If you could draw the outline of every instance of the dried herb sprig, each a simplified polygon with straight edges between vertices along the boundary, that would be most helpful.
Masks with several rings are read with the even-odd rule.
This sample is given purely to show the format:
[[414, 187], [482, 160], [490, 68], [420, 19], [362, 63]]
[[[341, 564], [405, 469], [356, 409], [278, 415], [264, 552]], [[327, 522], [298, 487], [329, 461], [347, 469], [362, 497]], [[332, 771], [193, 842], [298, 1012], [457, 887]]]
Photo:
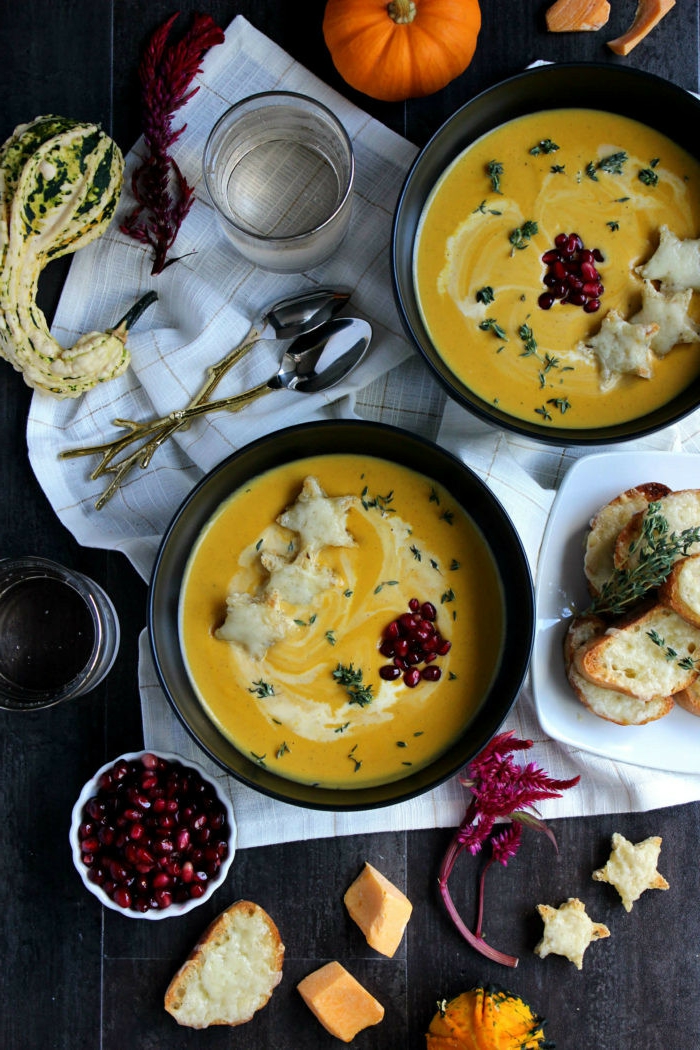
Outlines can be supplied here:
[[186, 123], [174, 130], [171, 123], [174, 113], [185, 105], [199, 89], [190, 87], [193, 78], [199, 72], [202, 58], [211, 47], [224, 41], [224, 34], [209, 15], [194, 14], [191, 26], [179, 42], [168, 45], [168, 36], [179, 13], [175, 13], [154, 32], [143, 55], [139, 68], [141, 91], [143, 137], [149, 154], [133, 173], [131, 186], [137, 205], [121, 225], [121, 231], [154, 249], [153, 275], [160, 273], [168, 263], [167, 255], [193, 202], [194, 187], [189, 185], [171, 154], [172, 147], [185, 129]]
[[650, 503], [642, 523], [641, 536], [630, 545], [630, 553], [637, 553], [637, 561], [629, 568], [615, 569], [612, 575], [603, 585], [600, 592], [586, 612], [598, 614], [619, 615], [630, 605], [641, 600], [647, 593], [661, 585], [668, 575], [677, 559], [688, 554], [693, 544], [700, 542], [700, 525], [669, 533], [669, 526], [661, 511], [659, 501]]
[[[533, 763], [522, 766], [513, 761], [512, 752], [526, 750], [532, 746], [532, 741], [517, 739], [511, 731], [496, 736], [467, 767], [462, 783], [471, 791], [472, 797], [462, 822], [454, 835], [441, 864], [438, 879], [441, 897], [456, 928], [470, 945], [487, 958], [506, 966], [516, 967], [519, 959], [492, 948], [484, 939], [482, 933], [485, 875], [494, 860], [505, 866], [518, 851], [524, 826], [545, 832], [556, 848], [555, 836], [536, 813], [535, 804], [543, 799], [560, 797], [562, 792], [578, 783], [580, 776], [565, 780], [554, 779]], [[455, 906], [448, 888], [448, 881], [458, 857], [465, 849], [475, 856], [487, 842], [490, 846], [490, 855], [482, 869], [479, 880], [477, 922], [473, 932], [464, 923]], [[497, 828], [497, 822], [506, 820], [505, 827]]]

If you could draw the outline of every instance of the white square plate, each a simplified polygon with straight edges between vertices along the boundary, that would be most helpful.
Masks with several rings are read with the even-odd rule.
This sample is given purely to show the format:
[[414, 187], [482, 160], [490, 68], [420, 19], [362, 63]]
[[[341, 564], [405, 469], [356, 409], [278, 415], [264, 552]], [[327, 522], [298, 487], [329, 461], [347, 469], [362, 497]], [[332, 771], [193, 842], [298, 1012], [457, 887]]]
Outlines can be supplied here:
[[536, 633], [532, 662], [532, 683], [537, 714], [543, 730], [554, 739], [610, 759], [668, 771], [700, 773], [700, 719], [677, 707], [663, 719], [640, 726], [621, 727], [595, 716], [577, 700], [566, 680], [563, 658], [563, 641], [569, 616], [590, 604], [583, 568], [583, 544], [590, 518], [607, 502], [630, 487], [649, 482], [661, 482], [673, 489], [700, 488], [700, 455], [663, 452], [614, 452], [587, 456], [577, 461], [567, 473], [552, 507], [541, 549], [536, 582]]

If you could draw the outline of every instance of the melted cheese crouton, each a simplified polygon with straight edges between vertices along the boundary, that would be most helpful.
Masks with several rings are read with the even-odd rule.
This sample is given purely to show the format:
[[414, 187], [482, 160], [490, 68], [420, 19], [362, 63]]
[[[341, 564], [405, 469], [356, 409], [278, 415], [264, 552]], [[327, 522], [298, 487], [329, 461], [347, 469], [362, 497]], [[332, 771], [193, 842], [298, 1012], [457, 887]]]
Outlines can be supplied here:
[[591, 942], [609, 936], [611, 931], [603, 924], [593, 922], [587, 914], [583, 902], [576, 898], [570, 898], [557, 909], [547, 905], [537, 905], [537, 909], [545, 924], [544, 935], [533, 951], [543, 959], [551, 953], [561, 955], [569, 959], [578, 970], [582, 970], [583, 954]]
[[633, 324], [627, 321], [615, 310], [611, 310], [604, 318], [599, 331], [596, 335], [588, 339], [582, 348], [592, 350], [599, 363], [601, 375], [600, 384], [601, 390], [610, 390], [623, 374], [633, 374], [647, 379], [652, 377], [651, 340], [658, 333], [659, 324]]
[[275, 594], [283, 601], [292, 605], [308, 605], [321, 593], [339, 584], [339, 577], [330, 568], [320, 565], [313, 554], [305, 549], [293, 561], [289, 561], [278, 555], [265, 552], [261, 554], [261, 563], [270, 575], [263, 592], [266, 596]]
[[328, 497], [315, 477], [304, 478], [302, 489], [296, 501], [276, 519], [279, 524], [299, 534], [301, 548], [310, 551], [317, 551], [326, 546], [337, 547], [355, 547], [355, 540], [347, 529], [346, 521], [348, 510], [360, 502], [355, 496]]
[[642, 293], [642, 309], [630, 319], [633, 324], [658, 324], [658, 330], [651, 340], [651, 348], [657, 356], [663, 357], [676, 345], [700, 342], [700, 329], [688, 315], [688, 310], [693, 293], [691, 289], [667, 294], [659, 290], [649, 281], [645, 281]]
[[280, 609], [278, 596], [254, 596], [247, 594], [234, 593], [228, 595], [226, 600], [227, 614], [224, 624], [215, 631], [216, 638], [231, 643], [238, 644], [245, 648], [253, 659], [258, 660], [262, 659], [270, 646], [285, 637], [294, 626], [293, 620]]
[[604, 867], [593, 872], [593, 880], [607, 882], [615, 887], [620, 895], [625, 911], [630, 912], [634, 903], [646, 889], [669, 889], [669, 883], [656, 871], [662, 841], [661, 837], [653, 836], [637, 844], [632, 843], [619, 833], [613, 833], [612, 838], [612, 850], [609, 859]]
[[657, 250], [645, 264], [636, 268], [636, 272], [646, 280], [658, 280], [664, 292], [675, 292], [689, 289], [700, 290], [700, 239], [680, 239], [664, 224], [660, 228], [660, 241]]

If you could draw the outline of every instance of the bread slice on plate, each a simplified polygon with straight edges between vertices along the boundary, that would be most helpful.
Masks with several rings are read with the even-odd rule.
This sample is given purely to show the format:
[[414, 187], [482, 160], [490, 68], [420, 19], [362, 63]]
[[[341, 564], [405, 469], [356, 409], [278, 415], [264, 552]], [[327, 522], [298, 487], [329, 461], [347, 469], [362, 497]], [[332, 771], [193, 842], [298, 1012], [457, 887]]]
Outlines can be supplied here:
[[695, 627], [700, 629], [700, 554], [694, 554], [676, 561], [669, 575], [659, 589], [658, 596], [660, 602], [676, 611], [681, 617]]
[[182, 1026], [200, 1029], [213, 1025], [237, 1026], [250, 1020], [256, 1011], [265, 1006], [282, 977], [284, 950], [277, 927], [265, 910], [253, 902], [240, 900], [229, 907], [210, 924], [183, 965], [174, 976], [165, 994], [164, 1007]]
[[576, 668], [581, 675], [593, 684], [618, 691], [645, 701], [650, 701], [660, 696], [669, 696], [689, 686], [698, 676], [698, 670], [693, 662], [696, 655], [700, 657], [700, 630], [687, 623], [673, 610], [656, 603], [618, 621], [601, 635], [595, 636], [577, 650], [575, 657]]
[[633, 516], [646, 510], [651, 502], [658, 500], [670, 493], [669, 487], [661, 483], [649, 482], [631, 488], [620, 494], [600, 509], [591, 520], [585, 542], [584, 559], [584, 569], [590, 593], [595, 597], [614, 571], [614, 559], [615, 545], [619, 534]]
[[592, 640], [603, 635], [608, 625], [599, 617], [588, 615], [574, 618], [570, 623], [564, 642], [564, 655], [567, 678], [573, 691], [582, 704], [601, 719], [620, 725], [642, 725], [662, 718], [674, 708], [674, 700], [670, 697], [656, 697], [646, 702], [621, 692], [594, 684], [582, 676], [576, 666], [576, 653]]
[[700, 716], [700, 677], [685, 689], [678, 692], [674, 697], [674, 701], [682, 708], [691, 714], [696, 716]]
[[[668, 524], [668, 535], [681, 532], [686, 529], [695, 528], [700, 524], [700, 489], [674, 490], [659, 500], [659, 512]], [[621, 530], [615, 543], [614, 562], [616, 568], [631, 568], [638, 563], [638, 551], [630, 549], [632, 542], [637, 540], [641, 535], [644, 511], [637, 516], [632, 517], [625, 527]], [[700, 553], [700, 544], [693, 544], [685, 554]]]

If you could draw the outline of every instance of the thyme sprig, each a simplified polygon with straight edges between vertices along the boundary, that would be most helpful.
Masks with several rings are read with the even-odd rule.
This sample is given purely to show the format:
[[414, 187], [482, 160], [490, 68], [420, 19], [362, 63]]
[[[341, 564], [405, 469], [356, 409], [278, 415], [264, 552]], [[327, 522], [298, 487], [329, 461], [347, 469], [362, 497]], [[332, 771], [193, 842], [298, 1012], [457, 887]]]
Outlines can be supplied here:
[[676, 560], [688, 554], [693, 544], [700, 542], [700, 526], [689, 527], [678, 532], [669, 532], [668, 522], [661, 512], [661, 506], [658, 500], [650, 503], [643, 520], [641, 534], [637, 540], [630, 544], [630, 553], [638, 555], [632, 567], [615, 569], [611, 576], [605, 583], [587, 611], [596, 614], [618, 615], [632, 604], [639, 601], [650, 591], [661, 585], [669, 574]]

